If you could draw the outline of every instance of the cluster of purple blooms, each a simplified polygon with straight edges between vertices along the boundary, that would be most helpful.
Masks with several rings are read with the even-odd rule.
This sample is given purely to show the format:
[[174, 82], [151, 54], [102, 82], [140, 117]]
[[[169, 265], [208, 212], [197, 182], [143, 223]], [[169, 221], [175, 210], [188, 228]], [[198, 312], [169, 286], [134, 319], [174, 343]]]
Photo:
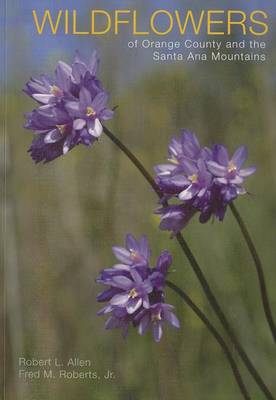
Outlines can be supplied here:
[[98, 139], [103, 130], [101, 121], [111, 119], [114, 112], [107, 107], [108, 96], [101, 83], [96, 75], [98, 70], [99, 60], [94, 50], [88, 64], [82, 59], [77, 51], [72, 65], [71, 66], [62, 61], [59, 61], [55, 71], [54, 79], [46, 75], [41, 75], [39, 80], [33, 78], [26, 84], [25, 93], [38, 102], [38, 107], [30, 113], [26, 113], [26, 117], [27, 121], [25, 127], [35, 132], [35, 137], [29, 149], [32, 158], [37, 162], [48, 162], [66, 153], [79, 144], [90, 146]]
[[112, 251], [120, 263], [110, 268], [102, 270], [96, 282], [109, 287], [97, 296], [97, 301], [102, 302], [108, 302], [106, 306], [98, 312], [98, 315], [103, 315], [110, 314], [105, 325], [106, 329], [121, 328], [124, 336], [128, 334], [129, 326], [137, 327], [139, 335], [144, 335], [151, 326], [155, 342], [159, 342], [163, 333], [163, 323], [166, 321], [174, 327], [179, 328], [179, 321], [172, 311], [174, 307], [164, 302], [165, 298], [165, 279], [172, 261], [172, 257], [167, 251], [163, 251], [159, 257], [154, 268], [150, 267], [150, 251], [147, 239], [144, 235], [138, 242], [132, 235], [127, 234], [125, 248], [114, 246]]
[[157, 165], [155, 171], [157, 175], [156, 180], [157, 183], [164, 194], [164, 200], [169, 200], [176, 197], [182, 203], [172, 204], [157, 210], [157, 214], [161, 215], [160, 229], [165, 230], [170, 230], [175, 234], [185, 227], [194, 215], [198, 212], [200, 213], [200, 223], [206, 223], [212, 215], [222, 221], [228, 205], [240, 195], [248, 193], [243, 186], [244, 179], [255, 172], [256, 167], [250, 167], [242, 169], [242, 165], [247, 158], [247, 150], [246, 146], [239, 147], [230, 159], [227, 149], [223, 145], [216, 144], [211, 148], [201, 147], [197, 138], [193, 133], [184, 130], [179, 138], [173, 138], [170, 143], [168, 151], [169, 155], [168, 159], [169, 163]]
[[[34, 131], [35, 137], [29, 149], [31, 156], [35, 162], [49, 162], [66, 153], [79, 144], [90, 146], [99, 138], [103, 130], [102, 121], [112, 118], [114, 112], [107, 107], [108, 96], [97, 76], [99, 61], [97, 54], [93, 52], [88, 64], [83, 60], [77, 51], [72, 65], [59, 61], [53, 78], [42, 74], [39, 79], [32, 78], [26, 85], [25, 92], [38, 103], [38, 107], [26, 115], [26, 128]], [[206, 223], [212, 215], [222, 221], [228, 205], [240, 195], [247, 193], [243, 186], [244, 179], [255, 172], [255, 167], [241, 168], [247, 157], [247, 146], [238, 147], [231, 159], [225, 146], [216, 144], [211, 148], [201, 147], [195, 135], [184, 130], [179, 138], [173, 138], [169, 145], [169, 163], [157, 165], [155, 169], [157, 183], [164, 196], [162, 203], [167, 202], [174, 198], [179, 200], [163, 207], [156, 211], [161, 217], [160, 229], [169, 230], [176, 234], [184, 227], [196, 213], [200, 214], [200, 223]], [[99, 311], [98, 315], [109, 315], [105, 325], [107, 329], [121, 328], [125, 337], [130, 326], [137, 327], [139, 335], [144, 335], [151, 327], [155, 341], [159, 342], [163, 333], [163, 325], [166, 321], [175, 328], [179, 328], [179, 321], [173, 312], [174, 306], [165, 303], [166, 276], [173, 257], [166, 251], [162, 252], [153, 268], [150, 263], [150, 250], [145, 235], [138, 242], [132, 235], [127, 234], [125, 247], [113, 247], [113, 252], [119, 262], [111, 268], [102, 270], [96, 282], [108, 287], [96, 297], [98, 302], [107, 302], [104, 308]]]

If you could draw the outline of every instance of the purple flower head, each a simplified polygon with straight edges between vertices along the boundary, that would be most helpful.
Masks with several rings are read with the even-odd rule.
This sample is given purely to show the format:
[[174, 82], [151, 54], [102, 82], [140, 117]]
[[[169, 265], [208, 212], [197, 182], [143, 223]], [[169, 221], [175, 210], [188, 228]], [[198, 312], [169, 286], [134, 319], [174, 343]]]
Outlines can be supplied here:
[[149, 279], [144, 280], [138, 272], [134, 268], [130, 270], [131, 279], [124, 276], [115, 276], [111, 282], [111, 286], [121, 289], [123, 292], [116, 295], [110, 300], [110, 305], [126, 308], [128, 314], [133, 314], [137, 310], [143, 305], [144, 308], [149, 308], [149, 298], [148, 294], [151, 293], [153, 288]]
[[98, 92], [95, 97], [92, 96], [90, 91], [83, 86], [80, 91], [79, 101], [70, 101], [65, 105], [66, 109], [71, 117], [74, 118], [74, 123], [73, 125], [75, 130], [88, 137], [91, 136], [97, 138], [101, 135], [103, 129], [100, 121], [105, 120], [112, 118], [113, 112], [107, 108], [108, 95], [103, 91]]
[[88, 63], [83, 60], [79, 52], [77, 51], [76, 50], [74, 61], [72, 65], [72, 75], [75, 83], [80, 84], [81, 82], [85, 77], [90, 75], [91, 77], [96, 79], [97, 74], [100, 61], [96, 51], [93, 51], [89, 60]]
[[148, 245], [148, 241], [146, 236], [142, 236], [139, 242], [130, 234], [127, 234], [126, 238], [125, 247], [113, 246], [113, 252], [115, 256], [118, 260], [124, 264], [131, 266], [139, 266], [146, 267], [148, 266], [151, 253]]
[[161, 215], [161, 221], [159, 226], [161, 230], [167, 230], [171, 231], [175, 235], [180, 231], [186, 226], [197, 211], [196, 207], [193, 207], [192, 202], [185, 202], [184, 204], [172, 205], [158, 209], [155, 213]]
[[141, 310], [135, 317], [135, 322], [138, 323], [138, 333], [143, 336], [151, 326], [154, 339], [157, 343], [161, 340], [163, 333], [163, 325], [165, 321], [169, 323], [173, 327], [177, 328], [181, 327], [179, 321], [175, 315], [172, 311], [175, 308], [171, 305], [163, 303], [156, 303], [149, 308]]
[[74, 98], [70, 92], [72, 88], [72, 68], [67, 64], [59, 60], [57, 67], [55, 71], [55, 79], [45, 75], [41, 75], [40, 79], [32, 78], [27, 83], [24, 92], [34, 99], [39, 103], [43, 105], [50, 104], [54, 104], [62, 101], [65, 98], [70, 99]]
[[204, 223], [209, 222], [209, 219], [213, 216], [219, 220], [219, 221], [223, 221], [227, 208], [227, 204], [228, 204], [225, 200], [224, 189], [214, 183], [208, 191], [202, 200], [199, 200], [197, 204], [195, 204], [200, 212], [199, 222]]
[[[106, 329], [119, 328], [123, 328], [123, 335], [127, 334], [130, 325], [136, 327], [139, 325], [145, 310], [150, 310], [146, 315], [151, 316], [151, 321], [154, 326], [154, 321], [161, 321], [160, 324], [165, 320], [171, 320], [176, 321], [176, 317], [173, 318], [170, 311], [171, 306], [164, 304], [165, 296], [165, 278], [172, 261], [172, 257], [168, 251], [163, 251], [159, 257], [154, 268], [150, 267], [150, 251], [146, 237], [144, 235], [139, 242], [129, 233], [126, 238], [126, 248], [118, 247], [113, 248], [114, 253], [121, 263], [109, 268], [102, 270], [96, 281], [108, 287], [96, 297], [98, 302], [108, 302], [103, 309], [99, 310], [98, 315], [112, 314], [106, 322]], [[163, 329], [158, 326], [159, 333]], [[153, 329], [157, 330], [157, 326]], [[161, 337], [159, 334], [159, 341]]]
[[79, 144], [90, 146], [98, 139], [102, 132], [102, 122], [113, 117], [113, 111], [107, 107], [108, 95], [102, 88], [101, 82], [97, 79], [96, 75], [99, 61], [96, 53], [94, 51], [91, 58], [87, 65], [77, 54], [71, 67], [60, 60], [56, 69], [54, 79], [42, 75], [40, 79], [31, 79], [26, 86], [25, 92], [39, 103], [38, 108], [31, 113], [26, 114], [27, 121], [25, 127], [34, 131], [36, 135], [29, 150], [33, 159], [37, 162], [43, 161], [47, 162], [65, 154], [74, 147]]
[[201, 158], [208, 158], [209, 150], [206, 148], [201, 148], [200, 144], [195, 134], [191, 132], [186, 130], [182, 130], [180, 138], [173, 138], [170, 143], [168, 149], [169, 158], [167, 159], [173, 164], [177, 165], [181, 164], [183, 159], [187, 159], [197, 161]]
[[206, 167], [205, 163], [203, 159], [199, 159], [196, 163], [188, 160], [183, 160], [182, 164], [183, 166], [183, 172], [185, 175], [186, 183], [182, 191], [178, 195], [179, 200], [187, 201], [192, 199], [196, 196], [200, 198], [204, 196], [210, 185], [212, 181], [212, 175], [208, 171]]
[[[120, 293], [122, 293], [122, 290], [121, 290], [116, 287], [110, 287], [106, 290], [105, 290], [97, 295], [97, 301], [100, 302], [104, 302], [109, 301], [113, 298], [112, 297]], [[98, 282], [96, 283], [101, 283], [107, 285], [107, 281], [108, 280], [104, 281], [101, 279], [100, 279], [96, 281]]]
[[156, 271], [165, 276], [167, 275], [169, 267], [171, 266], [172, 262], [172, 257], [170, 253], [166, 250], [162, 252], [157, 261], [156, 266]]
[[[212, 160], [207, 161], [207, 166], [209, 170], [213, 175], [217, 184], [224, 185], [235, 186], [238, 190], [244, 182], [244, 179], [252, 174], [256, 171], [256, 167], [249, 167], [244, 169], [240, 168], [247, 158], [247, 146], [240, 146], [235, 152], [232, 158], [230, 160], [229, 158], [227, 149], [221, 145], [214, 145], [213, 150], [213, 156]], [[236, 194], [243, 194], [246, 192], [242, 190], [242, 191]]]
[[162, 191], [167, 195], [181, 195], [183, 200], [188, 200], [196, 195], [202, 196], [205, 191], [204, 189], [208, 186], [212, 177], [206, 168], [205, 161], [211, 158], [211, 151], [206, 148], [201, 148], [198, 140], [194, 134], [188, 131], [183, 131], [179, 139], [173, 138], [169, 145], [169, 154], [168, 161], [171, 163], [158, 165], [154, 168], [157, 175], [156, 181]]
[[37, 162], [43, 161], [48, 162], [66, 153], [79, 142], [79, 137], [73, 128], [73, 120], [66, 111], [55, 107], [47, 106], [39, 108], [28, 114], [26, 114], [27, 122], [25, 126], [26, 129], [30, 129], [34, 131], [36, 135], [28, 151], [29, 151], [33, 159]]
[[158, 292], [162, 292], [164, 290], [165, 286], [165, 279], [168, 272], [168, 270], [172, 263], [172, 258], [171, 254], [167, 251], [166, 250], [162, 252], [157, 261], [156, 266], [150, 276], [150, 280], [152, 284], [152, 285]]
[[201, 148], [199, 142], [194, 134], [183, 131], [179, 139], [174, 138], [169, 145], [169, 164], [160, 164], [155, 167], [156, 177], [156, 182], [164, 195], [164, 199], [168, 201], [173, 197], [177, 198], [181, 203], [170, 205], [157, 210], [157, 213], [161, 215], [160, 229], [165, 230], [170, 230], [175, 234], [185, 227], [197, 210], [200, 214], [200, 223], [206, 222], [213, 216], [222, 221], [226, 212], [228, 204], [241, 195], [247, 193], [243, 186], [244, 179], [254, 173], [257, 168], [253, 167], [242, 169], [242, 165], [247, 157], [247, 149], [245, 145], [238, 148], [230, 160], [227, 150], [224, 146], [218, 145], [214, 145], [212, 149], [206, 148]]
[[112, 314], [107, 320], [105, 324], [105, 328], [109, 330], [110, 329], [114, 329], [118, 328], [122, 329], [122, 334], [125, 338], [128, 334], [129, 326], [133, 323], [133, 319], [132, 315], [128, 314], [125, 308], [116, 308], [112, 310]]

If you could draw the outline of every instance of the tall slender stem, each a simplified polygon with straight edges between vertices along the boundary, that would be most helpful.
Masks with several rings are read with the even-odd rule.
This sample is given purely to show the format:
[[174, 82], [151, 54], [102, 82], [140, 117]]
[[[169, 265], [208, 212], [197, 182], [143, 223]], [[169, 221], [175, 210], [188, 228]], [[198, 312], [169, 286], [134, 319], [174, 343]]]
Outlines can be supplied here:
[[274, 398], [255, 367], [237, 338], [226, 316], [220, 306], [205, 277], [201, 269], [189, 247], [182, 235], [179, 233], [177, 236], [177, 240], [180, 245], [188, 258], [193, 269], [212, 307], [230, 338], [236, 349], [253, 378], [265, 395], [267, 399], [273, 400]]
[[173, 283], [167, 280], [166, 281], [167, 286], [169, 287], [180, 296], [206, 326], [213, 335], [221, 347], [230, 364], [232, 370], [237, 383], [244, 398], [249, 400], [251, 398], [246, 388], [239, 371], [236, 363], [228, 347], [223, 338], [217, 330], [201, 310], [197, 306], [187, 294], [177, 286]]
[[275, 343], [276, 343], [276, 327], [273, 318], [269, 301], [266, 286], [264, 273], [262, 263], [259, 256], [255, 246], [247, 228], [240, 214], [234, 204], [230, 202], [230, 207], [233, 214], [240, 228], [246, 242], [255, 264], [258, 276], [259, 283], [264, 311]]
[[[209, 285], [202, 271], [193, 254], [181, 233], [178, 233], [176, 237], [179, 244], [184, 252], [190, 263], [192, 268], [196, 275], [212, 307], [239, 354], [251, 375], [268, 400], [274, 400], [274, 398], [258, 372], [244, 350], [242, 346], [239, 342], [227, 319]], [[103, 128], [104, 132], [125, 154], [136, 167], [148, 182], [159, 198], [162, 199], [162, 193], [149, 172], [145, 168], [133, 153], [109, 130], [104, 126]]]

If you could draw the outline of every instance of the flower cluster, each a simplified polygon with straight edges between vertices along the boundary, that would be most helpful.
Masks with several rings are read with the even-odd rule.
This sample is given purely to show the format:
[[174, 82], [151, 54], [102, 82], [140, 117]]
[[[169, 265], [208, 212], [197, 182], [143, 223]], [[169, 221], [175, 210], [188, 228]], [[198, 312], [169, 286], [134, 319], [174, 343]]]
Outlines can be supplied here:
[[111, 314], [105, 323], [106, 329], [118, 328], [122, 328], [124, 337], [126, 336], [130, 325], [138, 328], [138, 333], [143, 336], [151, 326], [155, 341], [160, 341], [163, 331], [162, 325], [166, 321], [170, 323], [173, 327], [179, 328], [179, 321], [172, 311], [174, 307], [164, 302], [165, 296], [164, 290], [165, 286], [165, 278], [172, 261], [172, 257], [167, 251], [163, 251], [159, 257], [154, 268], [150, 267], [150, 251], [146, 237], [144, 235], [139, 242], [131, 234], [127, 234], [125, 248], [121, 247], [113, 247], [113, 252], [119, 262], [111, 268], [102, 270], [96, 282], [109, 287], [97, 296], [97, 301], [102, 302], [108, 302], [106, 306], [98, 312], [98, 315]]
[[24, 127], [35, 132], [35, 137], [29, 149], [32, 158], [37, 162], [48, 162], [66, 153], [79, 144], [83, 144], [89, 146], [97, 140], [102, 132], [102, 126], [101, 121], [112, 118], [113, 112], [107, 106], [108, 96], [97, 76], [96, 77], [99, 61], [95, 50], [87, 64], [82, 59], [77, 51], [72, 65], [59, 61], [55, 71], [54, 79], [46, 75], [41, 75], [40, 79], [32, 79], [26, 84], [25, 93], [38, 102], [38, 107], [30, 113], [26, 113], [27, 124]]
[[164, 230], [170, 230], [175, 234], [185, 227], [192, 217], [198, 212], [200, 213], [200, 223], [206, 223], [212, 215], [222, 221], [224, 217], [228, 204], [241, 195], [247, 193], [243, 186], [244, 179], [255, 172], [256, 168], [252, 167], [241, 169], [242, 165], [247, 158], [247, 150], [246, 146], [242, 146], [237, 149], [231, 159], [227, 150], [224, 146], [216, 144], [211, 148], [201, 147], [197, 138], [193, 133], [184, 130], [179, 138], [173, 138], [169, 145], [169, 163], [157, 165], [155, 171], [157, 175], [156, 180], [157, 183], [164, 194], [164, 199], [168, 200], [174, 197], [178, 198], [182, 203], [169, 205], [156, 211], [161, 215], [161, 221], [160, 228]]

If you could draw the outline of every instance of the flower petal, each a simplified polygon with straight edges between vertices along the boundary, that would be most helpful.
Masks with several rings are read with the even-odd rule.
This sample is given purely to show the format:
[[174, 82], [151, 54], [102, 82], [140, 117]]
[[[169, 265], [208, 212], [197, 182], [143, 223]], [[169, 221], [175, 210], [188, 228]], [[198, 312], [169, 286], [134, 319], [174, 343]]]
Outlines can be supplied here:
[[125, 305], [126, 305], [126, 304], [128, 300], [128, 294], [119, 294], [115, 295], [110, 301], [111, 306], [112, 305], [121, 306], [121, 307]]
[[115, 286], [122, 289], [127, 290], [132, 286], [133, 282], [128, 278], [122, 275], [120, 276], [114, 276], [112, 279], [112, 283], [111, 281], [112, 286]]
[[234, 178], [230, 179], [230, 182], [233, 184], [237, 185], [241, 185], [243, 182], [243, 178], [238, 175], [237, 174]]
[[101, 120], [107, 120], [111, 119], [114, 115], [114, 111], [111, 110], [107, 108], [106, 108], [100, 112], [100, 116]]
[[145, 260], [149, 260], [151, 253], [148, 242], [147, 238], [144, 234], [141, 238], [140, 243], [140, 251], [143, 256], [144, 256]]
[[38, 94], [36, 93], [32, 95], [33, 98], [39, 102], [43, 104], [47, 104], [51, 101], [50, 100], [54, 98], [55, 96], [51, 94]]
[[74, 120], [73, 127], [76, 130], [81, 130], [85, 127], [86, 123], [87, 122], [83, 119], [79, 119], [81, 118]]
[[111, 305], [107, 305], [97, 312], [98, 317], [99, 316], [104, 315], [112, 311], [113, 311], [113, 307]]
[[59, 61], [56, 70], [56, 77], [58, 85], [59, 86], [63, 89], [67, 91], [69, 91], [70, 87], [70, 77], [72, 73], [72, 68], [67, 64], [65, 62]]
[[143, 306], [145, 309], [149, 309], [150, 308], [150, 304], [148, 295], [145, 295], [143, 298]]
[[113, 269], [121, 270], [125, 271], [129, 271], [130, 269], [131, 268], [127, 265], [123, 264], [115, 264], [113, 267]]
[[96, 76], [97, 71], [99, 63], [99, 59], [96, 51], [94, 50], [92, 53], [91, 58], [90, 56], [89, 65], [88, 63], [89, 70], [92, 76]]
[[47, 143], [54, 143], [60, 140], [63, 136], [58, 129], [53, 129], [49, 133], [48, 132], [44, 138], [44, 142]]
[[168, 269], [170, 266], [172, 262], [172, 258], [171, 254], [167, 251], [166, 250], [162, 252], [157, 261], [156, 268], [158, 271], [165, 275], [167, 274]]
[[135, 268], [132, 268], [130, 271], [131, 277], [133, 278], [134, 282], [138, 283], [138, 284], [143, 282], [143, 280], [140, 274], [139, 274]]
[[170, 176], [172, 172], [176, 169], [176, 166], [172, 164], [159, 164], [154, 167], [154, 171], [160, 176]]
[[220, 177], [224, 177], [227, 173], [227, 167], [221, 165], [214, 161], [207, 161], [207, 166], [210, 172], [214, 175]]
[[216, 178], [214, 181], [214, 182], [219, 183], [225, 185], [229, 182], [228, 181], [226, 178], [222, 177], [220, 178]]
[[118, 328], [119, 326], [119, 320], [116, 318], [112, 316], [110, 316], [107, 320], [105, 324], [105, 328], [107, 329], [111, 329]]
[[138, 332], [140, 335], [144, 335], [146, 332], [149, 326], [150, 322], [150, 316], [147, 312], [142, 318], [139, 324], [138, 328]]
[[91, 103], [92, 101], [90, 92], [84, 87], [82, 87], [80, 91], [79, 97], [81, 102], [82, 106], [86, 107], [91, 106]]
[[139, 249], [138, 244], [136, 240], [133, 235], [129, 234], [127, 234], [126, 239], [126, 247], [130, 252], [134, 251], [138, 251]]
[[188, 188], [179, 193], [178, 198], [183, 201], [186, 201], [192, 199], [194, 197], [198, 190], [195, 187], [195, 185], [191, 184]]
[[114, 246], [112, 249], [115, 256], [118, 260], [124, 264], [131, 265], [132, 263], [132, 261], [130, 259], [130, 252], [124, 248], [122, 247]]
[[162, 327], [162, 323], [160, 322], [155, 322], [153, 325], [153, 336], [155, 341], [158, 342], [161, 340], [163, 332]]
[[129, 299], [129, 300], [126, 307], [128, 313], [131, 314], [132, 314], [139, 309], [142, 304], [142, 298], [137, 298], [133, 299]]
[[80, 111], [79, 102], [75, 101], [68, 101], [65, 106], [70, 115], [77, 117], [81, 115]]
[[99, 119], [97, 118], [96, 117], [95, 122], [93, 136], [97, 138], [100, 137], [103, 131], [103, 128], [101, 124]]
[[164, 310], [164, 316], [167, 321], [173, 326], [176, 328], [180, 328], [180, 324], [178, 319], [175, 315], [175, 314], [170, 311], [166, 310]]
[[187, 159], [183, 159], [181, 162], [181, 166], [182, 166], [184, 171], [187, 176], [193, 175], [193, 174], [197, 173], [198, 168], [197, 167], [196, 163], [194, 161]]
[[240, 169], [241, 166], [247, 158], [248, 154], [247, 147], [244, 145], [242, 145], [236, 150], [231, 160], [231, 162], [238, 168], [236, 169]]
[[249, 168], [242, 169], [239, 171], [239, 175], [242, 177], [246, 177], [251, 175], [251, 174], [255, 173], [256, 169], [257, 168], [253, 166], [251, 167], [247, 167]]
[[63, 153], [64, 155], [67, 154], [71, 147], [72, 137], [70, 134], [66, 139], [63, 145]]
[[221, 145], [217, 145], [219, 144], [213, 146], [213, 157], [216, 162], [226, 167], [228, 166], [229, 160], [228, 152], [226, 147]]
[[108, 100], [108, 96], [106, 92], [102, 91], [95, 96], [95, 97], [92, 102], [92, 107], [99, 113], [102, 109], [106, 107], [106, 104]]

